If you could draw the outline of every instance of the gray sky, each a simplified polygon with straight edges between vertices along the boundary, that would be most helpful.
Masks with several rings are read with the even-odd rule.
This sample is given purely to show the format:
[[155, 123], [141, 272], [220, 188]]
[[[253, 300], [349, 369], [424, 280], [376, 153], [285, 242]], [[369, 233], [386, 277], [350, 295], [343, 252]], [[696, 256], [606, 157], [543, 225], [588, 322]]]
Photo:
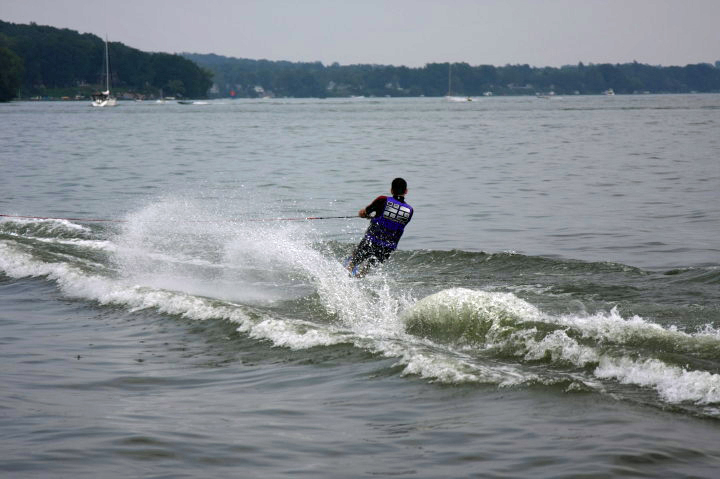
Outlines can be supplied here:
[[244, 58], [350, 64], [363, 63], [420, 66], [430, 62], [466, 62], [472, 64], [555, 66], [578, 63], [622, 63], [636, 61], [650, 64], [679, 65], [720, 60], [720, 0], [324, 0], [0, 0], [0, 19], [16, 23], [35, 23], [92, 33], [146, 51], [213, 53]]

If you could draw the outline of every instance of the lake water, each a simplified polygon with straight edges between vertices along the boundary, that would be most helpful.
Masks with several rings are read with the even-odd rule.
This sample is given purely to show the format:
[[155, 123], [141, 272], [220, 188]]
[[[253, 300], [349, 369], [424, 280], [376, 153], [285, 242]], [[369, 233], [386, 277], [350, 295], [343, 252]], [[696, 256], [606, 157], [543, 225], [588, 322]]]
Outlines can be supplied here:
[[[720, 95], [637, 96], [540, 98], [483, 98], [469, 103], [435, 99], [237, 100], [192, 104], [123, 103], [111, 110], [75, 102], [1, 104], [0, 115], [0, 468], [7, 477], [417, 477], [716, 477], [720, 462]], [[415, 214], [392, 260], [362, 279], [349, 278], [340, 264], [368, 226], [362, 218], [296, 220], [305, 217], [351, 216], [388, 189], [393, 177], [406, 177]]]

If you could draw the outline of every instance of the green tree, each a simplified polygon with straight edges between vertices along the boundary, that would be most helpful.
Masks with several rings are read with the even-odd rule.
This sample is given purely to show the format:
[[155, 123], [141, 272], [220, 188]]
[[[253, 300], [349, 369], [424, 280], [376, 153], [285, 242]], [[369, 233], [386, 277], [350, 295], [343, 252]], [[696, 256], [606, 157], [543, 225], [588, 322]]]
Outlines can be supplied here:
[[[22, 80], [23, 91], [28, 94], [37, 94], [49, 89], [66, 89], [91, 84], [103, 87], [104, 79], [104, 40], [92, 34], [81, 34], [75, 31], [34, 24], [24, 25], [0, 21], [0, 35], [7, 39], [9, 44], [0, 44], [10, 49], [24, 61], [24, 74]], [[137, 92], [159, 90], [172, 81], [182, 82], [185, 96], [204, 97], [212, 84], [212, 74], [182, 56], [159, 53], [146, 53], [117, 42], [110, 42], [109, 47], [111, 81], [113, 89], [133, 90]]]
[[[447, 94], [449, 63], [430, 63], [421, 68], [414, 68], [377, 65], [341, 65], [337, 63], [325, 66], [317, 62], [307, 63], [229, 58], [216, 55], [183, 54], [212, 73], [221, 95], [226, 96], [232, 89], [239, 96], [256, 97], [253, 87], [257, 85], [280, 96], [347, 96], [351, 95], [402, 96], [441, 96]], [[640, 91], [671, 92], [697, 91], [708, 92], [720, 92], [720, 69], [709, 64], [689, 65], [685, 67], [663, 67], [636, 63], [594, 65], [580, 62], [576, 65], [567, 65], [559, 68], [549, 67], [538, 68], [527, 65], [508, 65], [497, 67], [490, 65], [471, 66], [466, 63], [452, 63], [452, 89], [454, 94], [477, 95], [489, 91], [499, 94], [534, 94], [538, 91], [552, 90], [560, 94], [582, 93], [597, 94], [611, 88], [620, 93], [631, 93]]]
[[0, 47], [0, 102], [6, 102], [11, 100], [16, 97], [22, 82], [23, 72], [23, 60], [7, 47]]

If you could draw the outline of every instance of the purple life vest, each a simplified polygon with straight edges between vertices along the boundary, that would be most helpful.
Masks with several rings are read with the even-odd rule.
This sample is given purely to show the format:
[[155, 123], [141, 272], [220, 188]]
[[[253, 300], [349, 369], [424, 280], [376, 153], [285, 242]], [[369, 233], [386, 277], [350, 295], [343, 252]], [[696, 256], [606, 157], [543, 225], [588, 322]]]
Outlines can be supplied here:
[[392, 197], [387, 197], [385, 207], [382, 213], [371, 219], [371, 224], [366, 233], [366, 237], [375, 244], [395, 250], [404, 231], [406, 224], [410, 221], [413, 210], [411, 206]]

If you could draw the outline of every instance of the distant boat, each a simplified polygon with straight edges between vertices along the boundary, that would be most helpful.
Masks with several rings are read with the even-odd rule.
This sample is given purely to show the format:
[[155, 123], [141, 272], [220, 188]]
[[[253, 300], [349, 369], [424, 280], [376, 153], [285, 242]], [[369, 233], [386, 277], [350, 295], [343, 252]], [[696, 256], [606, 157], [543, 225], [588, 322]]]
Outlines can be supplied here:
[[448, 80], [448, 91], [445, 97], [448, 101], [457, 102], [470, 102], [474, 99], [470, 97], [460, 96], [452, 96], [452, 64], [449, 63]]
[[159, 104], [165, 104], [166, 102], [165, 98], [164, 97], [162, 87], [160, 90], [160, 98], [156, 100], [156, 103]]
[[470, 102], [474, 101], [472, 97], [454, 96], [445, 96], [446, 100], [452, 102]]
[[110, 89], [109, 58], [107, 37], [106, 36], [105, 47], [105, 63], [106, 89], [105, 91], [96, 93], [92, 95], [93, 100], [91, 105], [94, 107], [109, 107], [117, 105], [117, 99], [111, 95]]
[[615, 94], [614, 90], [611, 88], [603, 92], [604, 95], [609, 96], [614, 96]]

